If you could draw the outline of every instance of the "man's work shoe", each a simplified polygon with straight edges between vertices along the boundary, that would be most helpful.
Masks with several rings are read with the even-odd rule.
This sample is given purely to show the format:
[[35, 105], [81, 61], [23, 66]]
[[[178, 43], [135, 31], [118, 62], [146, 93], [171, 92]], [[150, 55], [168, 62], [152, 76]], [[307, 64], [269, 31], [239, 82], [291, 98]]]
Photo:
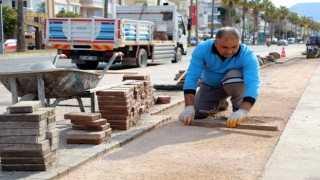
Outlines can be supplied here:
[[221, 106], [220, 104], [218, 111], [226, 111], [228, 109], [229, 103], [226, 101], [221, 102]]

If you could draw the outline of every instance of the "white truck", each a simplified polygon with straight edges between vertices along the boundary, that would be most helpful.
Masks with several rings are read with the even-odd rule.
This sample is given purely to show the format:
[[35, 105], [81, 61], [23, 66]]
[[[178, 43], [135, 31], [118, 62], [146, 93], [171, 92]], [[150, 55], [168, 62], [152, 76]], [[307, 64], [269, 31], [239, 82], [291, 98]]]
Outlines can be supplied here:
[[118, 6], [116, 11], [117, 13], [116, 18], [49, 18], [45, 20], [43, 40], [46, 45], [59, 50], [57, 52], [65, 54], [81, 69], [94, 69], [98, 66], [99, 62], [108, 62], [114, 52], [123, 52], [124, 56], [115, 60], [114, 63], [121, 63], [128, 66], [146, 67], [149, 61], [171, 60], [174, 64], [180, 62], [183, 54], [187, 54], [187, 32], [185, 22], [182, 17], [177, 14], [176, 6]]

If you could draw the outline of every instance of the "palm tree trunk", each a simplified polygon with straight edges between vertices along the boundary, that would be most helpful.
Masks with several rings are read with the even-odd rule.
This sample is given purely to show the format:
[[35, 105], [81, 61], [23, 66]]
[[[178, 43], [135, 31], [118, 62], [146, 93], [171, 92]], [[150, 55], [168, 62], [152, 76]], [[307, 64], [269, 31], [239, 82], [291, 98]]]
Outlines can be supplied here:
[[231, 12], [232, 14], [232, 9], [229, 8], [228, 10], [228, 14], [229, 24], [228, 22], [229, 26], [231, 26], [232, 28], [233, 24], [232, 16]]
[[17, 24], [18, 28], [17, 35], [17, 47], [16, 51], [19, 52], [25, 52], [26, 50], [25, 38], [24, 33], [24, 16], [23, 5], [23, 1], [19, 0], [21, 1], [18, 1], [18, 5]]
[[244, 42], [245, 30], [245, 25], [246, 25], [245, 21], [245, 17], [246, 15], [244, 11], [242, 17], [243, 24], [242, 25], [242, 29], [241, 42]]

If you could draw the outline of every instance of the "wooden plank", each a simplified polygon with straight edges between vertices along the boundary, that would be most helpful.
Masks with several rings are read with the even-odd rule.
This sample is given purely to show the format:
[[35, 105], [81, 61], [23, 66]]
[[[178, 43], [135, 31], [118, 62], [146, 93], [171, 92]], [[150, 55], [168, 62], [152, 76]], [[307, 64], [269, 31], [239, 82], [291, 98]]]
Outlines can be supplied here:
[[[221, 127], [228, 128], [226, 124], [226, 120], [222, 119], [210, 119], [206, 118], [208, 119], [197, 119], [193, 122], [192, 126], [206, 127], [211, 128]], [[264, 125], [246, 124], [239, 124], [241, 125], [236, 125], [238, 126], [234, 129], [242, 129], [255, 130], [272, 131], [278, 131], [278, 127], [276, 126], [268, 125]]]

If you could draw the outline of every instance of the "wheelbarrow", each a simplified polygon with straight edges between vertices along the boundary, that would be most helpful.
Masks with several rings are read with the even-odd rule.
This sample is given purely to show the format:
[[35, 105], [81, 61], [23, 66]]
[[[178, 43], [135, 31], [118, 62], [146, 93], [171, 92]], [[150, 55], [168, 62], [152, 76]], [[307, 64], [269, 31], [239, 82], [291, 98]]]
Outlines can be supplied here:
[[[106, 66], [101, 73], [84, 71], [84, 70], [61, 68], [56, 68], [56, 64], [60, 56], [60, 55], [55, 56], [52, 64], [34, 64], [29, 71], [12, 72], [0, 73], [0, 82], [11, 92], [12, 98], [12, 104], [17, 103], [20, 96], [20, 101], [25, 100], [40, 100], [43, 107], [47, 106], [56, 107], [60, 101], [73, 98], [77, 98], [80, 109], [84, 113], [84, 109], [81, 97], [91, 97], [91, 111], [95, 112], [95, 91], [111, 87], [102, 87], [95, 89], [113, 63], [117, 56], [122, 56], [122, 53], [114, 53]], [[50, 98], [55, 98], [55, 102], [50, 105]]]

